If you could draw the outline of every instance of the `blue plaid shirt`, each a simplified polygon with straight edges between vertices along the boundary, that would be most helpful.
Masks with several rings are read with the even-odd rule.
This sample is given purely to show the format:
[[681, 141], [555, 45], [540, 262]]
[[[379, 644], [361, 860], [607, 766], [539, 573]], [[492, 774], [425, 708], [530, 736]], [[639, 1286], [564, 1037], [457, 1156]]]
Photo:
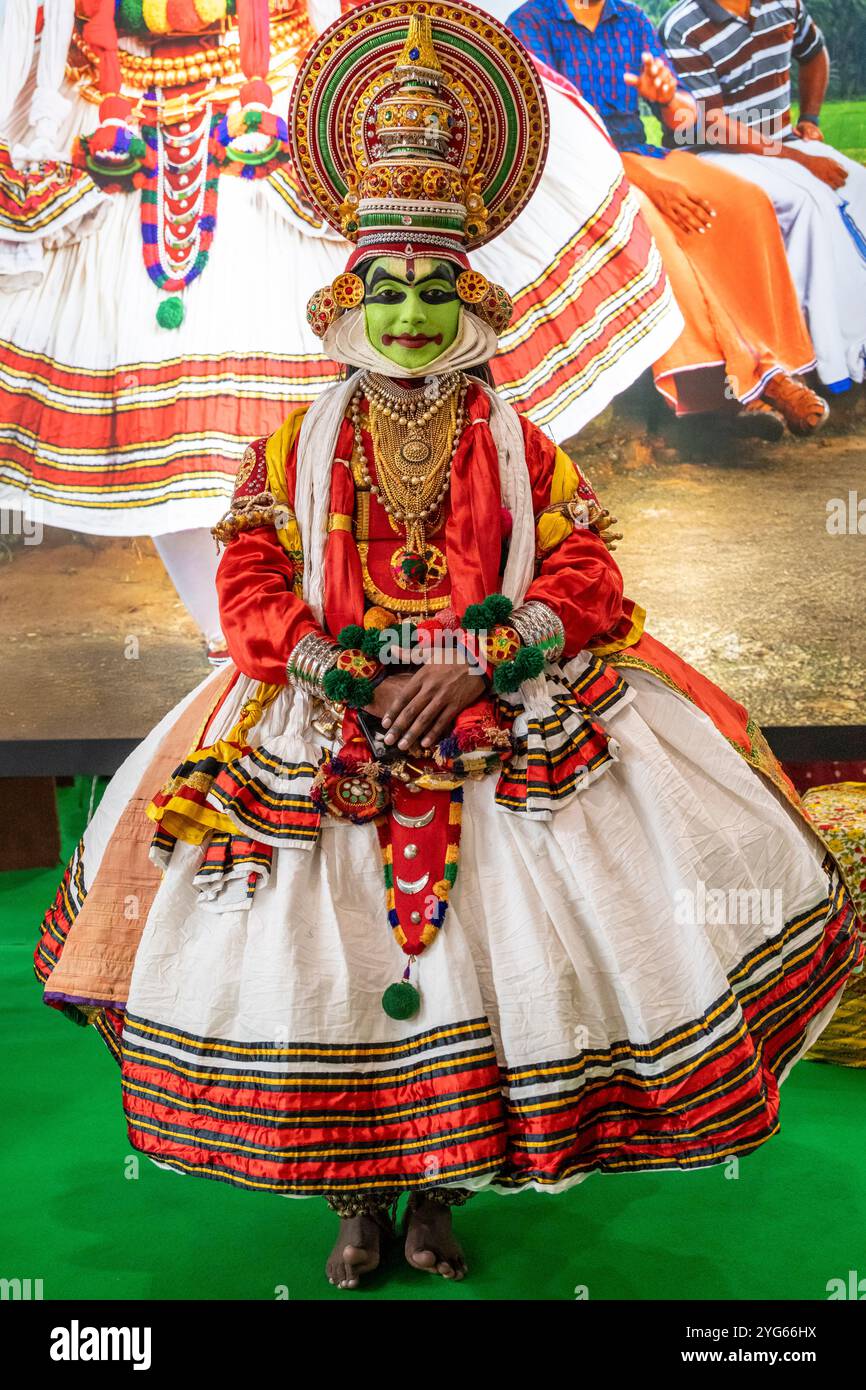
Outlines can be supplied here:
[[607, 0], [594, 33], [576, 21], [565, 0], [529, 0], [510, 15], [507, 26], [536, 57], [570, 81], [601, 115], [618, 150], [663, 157], [667, 151], [648, 143], [639, 111], [639, 99], [635, 88], [624, 82], [625, 71], [638, 75], [642, 66], [642, 54], [646, 51], [671, 66], [649, 17], [630, 0]]

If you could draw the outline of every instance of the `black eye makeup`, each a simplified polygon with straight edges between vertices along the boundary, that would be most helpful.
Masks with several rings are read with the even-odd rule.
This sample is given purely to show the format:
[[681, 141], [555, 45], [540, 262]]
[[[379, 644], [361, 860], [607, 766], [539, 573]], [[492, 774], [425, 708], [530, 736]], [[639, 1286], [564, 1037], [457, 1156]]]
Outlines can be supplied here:
[[[411, 287], [419, 291], [421, 299], [426, 303], [436, 305], [452, 302], [458, 298], [456, 291], [454, 277], [449, 267], [442, 266], [437, 268], [421, 280], [414, 283]], [[401, 281], [390, 278], [385, 268], [377, 267], [366, 283], [365, 303], [393, 305], [403, 302], [410, 286]]]
[[406, 287], [401, 285], [397, 282], [380, 282], [374, 290], [367, 289], [364, 302], [368, 304], [396, 304], [401, 302], [405, 299]]
[[[365, 304], [397, 304], [404, 301], [408, 287], [399, 282], [381, 283], [372, 293], [369, 289], [365, 295]], [[419, 288], [420, 299], [427, 304], [436, 305], [452, 302], [458, 298], [455, 289], [445, 281], [437, 278]]]
[[441, 282], [437, 284], [432, 284], [421, 291], [420, 297], [424, 302], [432, 304], [441, 304], [453, 302], [458, 298], [456, 291], [452, 285]]

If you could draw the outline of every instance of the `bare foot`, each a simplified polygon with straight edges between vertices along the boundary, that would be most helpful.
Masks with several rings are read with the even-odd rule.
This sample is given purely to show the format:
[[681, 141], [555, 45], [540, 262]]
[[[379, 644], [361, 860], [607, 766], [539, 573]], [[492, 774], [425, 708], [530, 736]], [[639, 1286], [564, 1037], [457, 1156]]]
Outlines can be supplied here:
[[349, 1218], [341, 1218], [336, 1242], [326, 1264], [326, 1273], [330, 1283], [342, 1289], [357, 1289], [362, 1276], [372, 1273], [380, 1263], [380, 1249], [385, 1227], [373, 1216], [362, 1215]]
[[412, 1198], [407, 1215], [405, 1253], [408, 1263], [415, 1268], [457, 1281], [462, 1280], [468, 1271], [462, 1249], [453, 1232], [451, 1208], [418, 1196]]

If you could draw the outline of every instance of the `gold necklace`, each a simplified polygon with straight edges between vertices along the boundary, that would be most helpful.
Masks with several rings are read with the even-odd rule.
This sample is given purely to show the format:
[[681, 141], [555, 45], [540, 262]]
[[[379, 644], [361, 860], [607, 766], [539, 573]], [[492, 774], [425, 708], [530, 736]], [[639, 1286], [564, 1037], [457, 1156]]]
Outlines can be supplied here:
[[[460, 372], [442, 379], [438, 396], [431, 400], [421, 389], [406, 391], [389, 382], [365, 374], [351, 406], [356, 443], [366, 486], [376, 495], [388, 516], [406, 528], [406, 551], [423, 558], [426, 554], [426, 527], [439, 510], [449, 484], [451, 467], [463, 430], [466, 380]], [[360, 396], [366, 395], [377, 479], [374, 483], [367, 469], [360, 424]]]

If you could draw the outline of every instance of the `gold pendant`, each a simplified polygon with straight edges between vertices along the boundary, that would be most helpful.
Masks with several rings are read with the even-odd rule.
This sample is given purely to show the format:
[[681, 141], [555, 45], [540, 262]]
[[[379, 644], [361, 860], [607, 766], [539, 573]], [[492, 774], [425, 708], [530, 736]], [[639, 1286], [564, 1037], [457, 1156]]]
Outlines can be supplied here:
[[432, 446], [429, 440], [420, 434], [413, 432], [400, 448], [400, 457], [403, 463], [410, 466], [422, 466], [429, 463], [432, 455]]

